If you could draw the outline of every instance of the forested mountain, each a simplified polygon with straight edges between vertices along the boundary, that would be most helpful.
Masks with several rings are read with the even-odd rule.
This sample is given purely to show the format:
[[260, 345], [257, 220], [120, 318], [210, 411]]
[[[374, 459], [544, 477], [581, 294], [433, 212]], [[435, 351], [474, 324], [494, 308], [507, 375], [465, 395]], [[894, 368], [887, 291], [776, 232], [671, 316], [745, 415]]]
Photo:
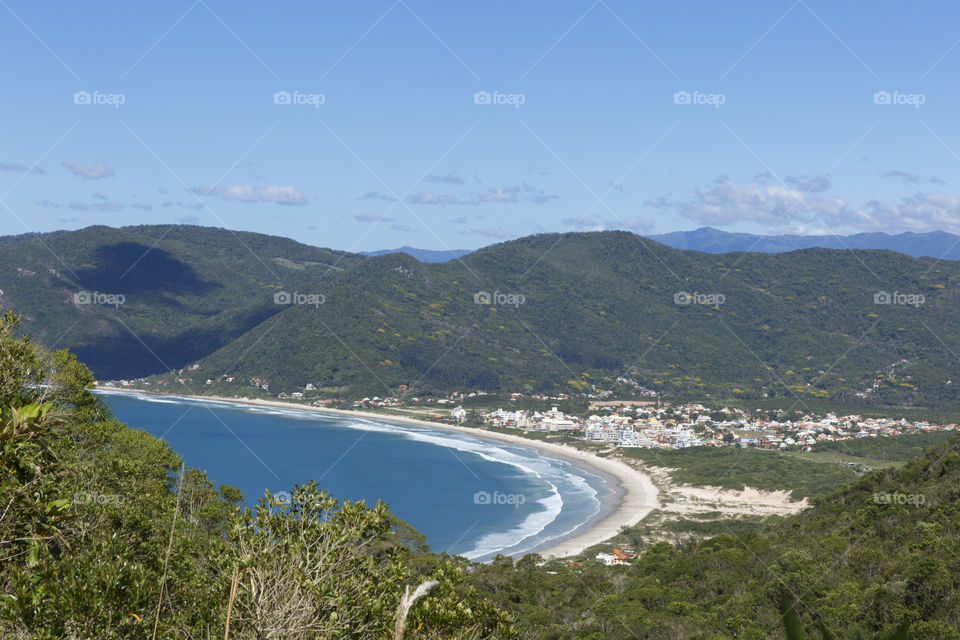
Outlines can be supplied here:
[[779, 254], [733, 253], [718, 255], [673, 249], [627, 232], [547, 234], [497, 244], [448, 262], [424, 264], [401, 252], [369, 258], [299, 244], [289, 239], [200, 227], [108, 227], [0, 239], [0, 306], [23, 314], [23, 329], [47, 346], [68, 346], [103, 379], [128, 379], [175, 371], [154, 381], [164, 390], [242, 394], [292, 392], [313, 384], [316, 394], [348, 398], [369, 395], [424, 394], [456, 390], [578, 392], [648, 388], [674, 399], [787, 399], [796, 403], [826, 401], [881, 406], [943, 407], [952, 403], [960, 336], [957, 263], [882, 251], [810, 249]]
[[[941, 404], [953, 401], [952, 380], [960, 380], [955, 345], [960, 345], [960, 321], [955, 312], [960, 264], [881, 251], [806, 250], [781, 254], [737, 253], [718, 255], [672, 249], [623, 231], [534, 236], [492, 246], [444, 264], [423, 264], [401, 253], [370, 258], [332, 279], [303, 285], [299, 293], [324, 296], [322, 304], [293, 304], [202, 361], [198, 370], [176, 375], [191, 390], [248, 393], [251, 378], [269, 386], [269, 393], [301, 390], [308, 384], [344, 396], [396, 394], [403, 384], [411, 394], [458, 389], [573, 392], [627, 387], [618, 376], [675, 398], [787, 398], [801, 403], [813, 399], [883, 404]], [[168, 377], [167, 390], [180, 385]]]
[[180, 367], [215, 350], [283, 308], [273, 303], [273, 292], [308, 280], [315, 283], [362, 260], [361, 256], [303, 245], [285, 238], [195, 226], [178, 225], [113, 228], [103, 226], [45, 234], [32, 234], [0, 238], [0, 311], [11, 308], [23, 316], [22, 329], [48, 347], [69, 347], [101, 378], [138, 377]]

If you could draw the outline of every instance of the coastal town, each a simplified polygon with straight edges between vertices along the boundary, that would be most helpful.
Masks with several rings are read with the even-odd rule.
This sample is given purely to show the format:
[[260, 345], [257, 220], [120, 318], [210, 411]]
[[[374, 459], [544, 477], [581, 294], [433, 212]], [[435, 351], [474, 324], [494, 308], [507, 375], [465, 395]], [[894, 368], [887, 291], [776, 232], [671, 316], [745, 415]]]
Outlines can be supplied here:
[[[621, 448], [685, 449], [691, 447], [732, 447], [768, 449], [800, 448], [807, 451], [818, 443], [863, 438], [878, 438], [957, 429], [957, 423], [944, 424], [887, 417], [869, 417], [858, 414], [840, 415], [831, 412], [815, 415], [803, 410], [758, 412], [735, 407], [709, 407], [699, 403], [662, 403], [656, 393], [621, 377], [617, 382], [634, 384], [638, 399], [622, 400], [611, 398], [609, 392], [581, 394], [589, 400], [587, 415], [571, 415], [556, 406], [576, 398], [567, 394], [555, 396], [516, 393], [496, 394], [480, 390], [450, 393], [447, 397], [408, 397], [407, 385], [399, 385], [396, 395], [365, 397], [350, 401], [316, 397], [320, 389], [309, 383], [300, 391], [276, 393], [275, 399], [321, 407], [406, 412], [427, 411], [430, 415], [421, 416], [468, 425], [512, 429], [526, 433], [551, 433]], [[502, 399], [511, 405], [523, 400], [552, 408], [547, 410], [498, 408], [493, 410], [477, 408], [477, 402], [486, 407]], [[151, 387], [151, 382], [122, 380], [107, 385], [121, 388]], [[268, 381], [254, 377], [248, 384], [259, 392], [270, 394]], [[190, 378], [178, 378], [175, 382], [187, 384]], [[157, 382], [158, 392], [166, 385], [162, 380]], [[200, 366], [194, 363], [187, 371], [194, 371]], [[224, 382], [233, 383], [233, 377], [224, 377]], [[207, 379], [205, 385], [209, 387], [214, 381]]]
[[[675, 406], [664, 406], [629, 404], [617, 405], [614, 401], [585, 417], [566, 415], [555, 407], [543, 412], [522, 410], [510, 411], [499, 409], [480, 415], [484, 424], [530, 432], [563, 433], [616, 447], [666, 448], [677, 449], [692, 447], [754, 447], [764, 449], [776, 449], [797, 446], [805, 449], [818, 443], [859, 438], [887, 437], [924, 432], [957, 430], [957, 424], [936, 424], [925, 421], [912, 422], [902, 419], [864, 417], [858, 414], [839, 416], [829, 412], [823, 416], [814, 416], [797, 410], [792, 416], [780, 411], [776, 419], [754, 417], [747, 411], [735, 408], [708, 409], [705, 405], [692, 403]], [[453, 410], [454, 417], [465, 417], [465, 412], [459, 407]]]

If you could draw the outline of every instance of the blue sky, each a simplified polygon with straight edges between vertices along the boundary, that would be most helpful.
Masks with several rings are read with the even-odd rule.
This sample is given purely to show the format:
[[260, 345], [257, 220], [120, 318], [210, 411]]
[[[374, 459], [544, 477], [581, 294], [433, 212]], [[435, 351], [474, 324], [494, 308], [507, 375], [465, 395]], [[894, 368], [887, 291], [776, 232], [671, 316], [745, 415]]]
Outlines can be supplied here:
[[960, 130], [955, 122], [960, 100], [960, 5], [953, 2], [711, 2], [637, 3], [613, 0], [573, 2], [433, 2], [414, 0], [351, 3], [186, 1], [78, 4], [1, 0], [0, 9], [3, 100], [0, 104], [0, 235], [107, 225], [193, 223], [283, 235], [316, 245], [361, 251], [409, 244], [425, 248], [473, 248], [530, 233], [619, 228], [650, 234], [708, 226], [759, 233], [960, 230]]

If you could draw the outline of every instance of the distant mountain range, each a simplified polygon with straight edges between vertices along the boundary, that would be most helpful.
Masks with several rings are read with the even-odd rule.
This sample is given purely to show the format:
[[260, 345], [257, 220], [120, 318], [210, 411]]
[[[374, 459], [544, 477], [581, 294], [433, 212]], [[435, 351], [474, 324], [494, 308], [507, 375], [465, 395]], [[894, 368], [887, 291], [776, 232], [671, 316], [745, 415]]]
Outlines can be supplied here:
[[416, 259], [421, 262], [428, 263], [446, 262], [471, 253], [471, 250], [460, 249], [442, 250], [436, 250], [420, 249], [408, 246], [403, 246], [397, 249], [372, 251], [368, 252], [359, 252], [363, 255], [373, 257], [387, 254], [398, 253], [404, 253]]
[[[760, 235], [745, 233], [733, 233], [710, 227], [703, 227], [695, 230], [645, 236], [657, 242], [674, 248], [714, 253], [723, 253], [748, 251], [762, 253], [778, 253], [811, 248], [844, 249], [885, 249], [899, 252], [916, 257], [931, 257], [941, 259], [960, 260], [960, 236], [942, 231], [922, 233], [907, 232], [894, 235], [880, 232], [849, 235]], [[470, 254], [470, 250], [457, 249], [437, 251], [404, 246], [397, 249], [361, 252], [365, 256], [377, 256], [392, 253], [404, 253], [422, 262], [444, 262]]]
[[899, 252], [916, 257], [929, 257], [953, 260], [960, 260], [960, 236], [942, 231], [922, 233], [907, 232], [895, 235], [880, 232], [874, 233], [863, 233], [845, 236], [835, 235], [757, 235], [745, 233], [732, 233], [709, 227], [705, 227], [694, 230], [647, 236], [652, 240], [675, 248], [715, 253], [750, 251], [764, 253], [778, 253], [810, 248], [845, 249], [885, 249]]

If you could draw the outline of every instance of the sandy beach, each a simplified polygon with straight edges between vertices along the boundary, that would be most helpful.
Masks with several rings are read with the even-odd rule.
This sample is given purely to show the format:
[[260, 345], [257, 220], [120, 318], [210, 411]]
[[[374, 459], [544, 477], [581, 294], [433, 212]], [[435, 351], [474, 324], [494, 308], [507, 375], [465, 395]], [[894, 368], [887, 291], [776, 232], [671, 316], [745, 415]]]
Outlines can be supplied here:
[[535, 448], [552, 457], [564, 458], [589, 466], [604, 475], [614, 478], [620, 494], [619, 502], [612, 511], [597, 521], [587, 530], [547, 548], [536, 551], [546, 558], [559, 558], [578, 555], [588, 548], [601, 543], [618, 534], [621, 527], [634, 525], [659, 506], [658, 491], [650, 476], [622, 462], [611, 460], [578, 450], [570, 446], [544, 442], [513, 435], [402, 416], [387, 415], [369, 411], [344, 410], [271, 400], [159, 393], [145, 390], [110, 387], [98, 387], [103, 391], [132, 393], [268, 407], [309, 411], [313, 412], [371, 419], [379, 421], [415, 424], [431, 428], [453, 431], [476, 437]]

